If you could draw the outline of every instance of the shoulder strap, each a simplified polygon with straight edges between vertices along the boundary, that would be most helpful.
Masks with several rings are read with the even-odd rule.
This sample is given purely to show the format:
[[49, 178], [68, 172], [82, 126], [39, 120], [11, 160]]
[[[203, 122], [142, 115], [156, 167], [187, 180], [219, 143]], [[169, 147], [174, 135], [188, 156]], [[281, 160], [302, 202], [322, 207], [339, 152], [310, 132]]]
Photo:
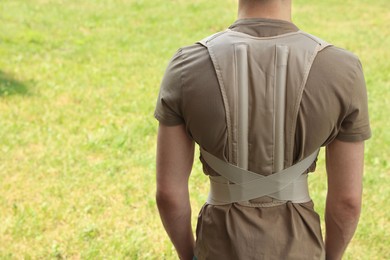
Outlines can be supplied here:
[[228, 28], [227, 30], [216, 33], [209, 36], [197, 42], [198, 43], [204, 46], [205, 47], [207, 47], [207, 43], [211, 40], [228, 31]]
[[307, 33], [303, 31], [299, 31], [300, 33], [317, 42], [320, 46], [319, 50], [317, 51], [320, 51], [325, 48], [329, 46], [331, 46], [333, 45], [320, 38], [311, 34]]

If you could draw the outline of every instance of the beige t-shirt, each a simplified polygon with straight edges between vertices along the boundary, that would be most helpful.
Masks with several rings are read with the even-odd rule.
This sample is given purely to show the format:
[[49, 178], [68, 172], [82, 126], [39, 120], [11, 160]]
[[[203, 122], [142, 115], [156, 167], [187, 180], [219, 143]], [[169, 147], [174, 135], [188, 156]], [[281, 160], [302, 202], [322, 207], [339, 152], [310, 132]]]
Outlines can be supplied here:
[[[281, 259], [284, 255], [296, 256], [300, 259], [318, 259], [324, 253], [318, 215], [313, 211], [313, 206], [311, 202], [302, 204], [288, 203], [273, 207], [247, 207], [237, 203], [223, 206], [204, 205], [198, 221], [196, 255], [200, 260], [215, 257], [227, 259], [251, 259], [254, 254], [269, 259]], [[293, 142], [293, 162], [299, 161], [321, 146], [325, 146], [336, 138], [343, 141], [352, 142], [366, 140], [371, 136], [368, 115], [366, 87], [360, 61], [356, 56], [345, 50], [332, 46], [318, 53], [310, 71], [299, 109], [294, 140], [286, 140], [286, 147]], [[214, 68], [206, 48], [198, 43], [180, 49], [174, 56], [168, 66], [162, 82], [154, 116], [164, 125], [172, 125], [185, 124], [188, 134], [203, 148], [222, 159], [226, 158], [227, 150], [227, 129], [225, 112], [221, 94]], [[298, 31], [294, 24], [278, 20], [256, 19], [243, 19], [235, 22], [230, 29], [258, 37], [268, 37]], [[262, 173], [262, 162], [256, 155], [256, 150], [262, 147], [252, 147], [253, 151], [250, 155], [248, 169], [254, 172]], [[206, 174], [216, 175], [202, 160]]]

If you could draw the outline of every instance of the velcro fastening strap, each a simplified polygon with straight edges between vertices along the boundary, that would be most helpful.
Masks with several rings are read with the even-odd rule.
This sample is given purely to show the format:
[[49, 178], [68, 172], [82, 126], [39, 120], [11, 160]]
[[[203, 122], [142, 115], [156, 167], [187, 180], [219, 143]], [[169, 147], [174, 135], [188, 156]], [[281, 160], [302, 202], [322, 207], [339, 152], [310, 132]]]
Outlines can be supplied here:
[[236, 166], [226, 162], [201, 149], [202, 156], [209, 166], [231, 183], [225, 183], [221, 182], [216, 178], [210, 175], [210, 191], [207, 203], [214, 205], [220, 205], [243, 201], [246, 201], [264, 196], [269, 196], [281, 200], [287, 200], [296, 203], [308, 202], [310, 199], [307, 186], [307, 175], [303, 174], [311, 165], [317, 157], [319, 149], [298, 163], [279, 172], [266, 176], [242, 169]]

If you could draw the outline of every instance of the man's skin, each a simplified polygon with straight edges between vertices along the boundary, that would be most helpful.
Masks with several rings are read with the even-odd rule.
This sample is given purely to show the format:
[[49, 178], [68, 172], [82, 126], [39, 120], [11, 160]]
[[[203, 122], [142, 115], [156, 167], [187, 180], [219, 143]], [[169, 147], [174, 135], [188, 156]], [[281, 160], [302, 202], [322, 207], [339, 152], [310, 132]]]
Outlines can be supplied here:
[[157, 150], [157, 163], [156, 167], [157, 173], [157, 189], [156, 198], [158, 207], [163, 224], [177, 251], [180, 259], [193, 259], [194, 239], [191, 223], [191, 207], [189, 197], [188, 182], [192, 167], [194, 158], [194, 143], [188, 136], [183, 125], [170, 127], [160, 124], [158, 131]]
[[[194, 158], [194, 141], [186, 134], [185, 125], [173, 126], [166, 126], [160, 123], [158, 131], [157, 152], [157, 190], [156, 199], [161, 218], [165, 228], [181, 259], [193, 259], [194, 239], [191, 223], [191, 207], [189, 197], [188, 182]], [[343, 142], [336, 139], [326, 147], [326, 165], [328, 180], [328, 187], [325, 216], [326, 231], [325, 244], [327, 260], [341, 259], [343, 254], [354, 234], [358, 223], [361, 207], [364, 152], [364, 142]], [[241, 0], [239, 3], [238, 18], [265, 18], [291, 21], [291, 0]]]
[[362, 191], [363, 166], [364, 158], [364, 142], [357, 142], [351, 143], [339, 141], [336, 139], [326, 147], [326, 166], [328, 178], [328, 190], [327, 194], [325, 215], [326, 231], [325, 245], [326, 251], [326, 259], [341, 259], [342, 256], [356, 229], [359, 219], [361, 207]]

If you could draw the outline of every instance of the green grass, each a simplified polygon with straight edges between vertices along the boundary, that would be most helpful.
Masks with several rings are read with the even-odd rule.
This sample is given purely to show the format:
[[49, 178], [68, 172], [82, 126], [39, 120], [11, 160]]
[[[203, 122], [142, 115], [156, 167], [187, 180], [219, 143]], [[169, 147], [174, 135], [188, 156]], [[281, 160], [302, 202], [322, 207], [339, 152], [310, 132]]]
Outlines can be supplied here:
[[[180, 46], [190, 44], [212, 33], [223, 29], [235, 20], [236, 1], [194, 1], [88, 0], [84, 1], [40, 0], [2, 0], [0, 6], [0, 244], [0, 259], [45, 259], [49, 258], [90, 259], [176, 259], [175, 253], [160, 223], [154, 200], [155, 180], [154, 156], [157, 123], [152, 116], [160, 82], [169, 59]], [[386, 259], [390, 253], [390, 209], [389, 205], [390, 167], [390, 127], [388, 118], [390, 91], [390, 53], [390, 31], [388, 27], [390, 4], [387, 0], [371, 1], [318, 1], [296, 0], [294, 4], [294, 21], [302, 29], [315, 34], [337, 45], [351, 50], [360, 56], [366, 73], [373, 138], [367, 143], [364, 206], [359, 227], [345, 259]], [[200, 164], [196, 163], [191, 180], [194, 225], [199, 210], [207, 195], [207, 179], [202, 175]], [[323, 156], [316, 172], [311, 178], [311, 192], [319, 213], [323, 214], [326, 181]]]

